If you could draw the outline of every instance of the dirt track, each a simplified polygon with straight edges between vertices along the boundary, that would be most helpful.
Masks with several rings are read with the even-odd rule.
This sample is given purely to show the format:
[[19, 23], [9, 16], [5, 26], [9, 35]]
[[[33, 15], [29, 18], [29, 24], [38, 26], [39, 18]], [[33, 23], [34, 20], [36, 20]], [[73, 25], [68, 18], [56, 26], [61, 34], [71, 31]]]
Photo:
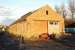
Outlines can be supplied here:
[[23, 44], [21, 50], [75, 50], [75, 47], [71, 47], [58, 42], [56, 42], [52, 40], [48, 41], [42, 41], [30, 42], [26, 42], [24, 46]]
[[[4, 32], [2, 32], [0, 33], [0, 50], [75, 50], [75, 47], [71, 47], [71, 46], [62, 43], [63, 42], [52, 40], [51, 39], [49, 41], [25, 41], [25, 43], [22, 43], [20, 44], [20, 41], [18, 41], [17, 39], [12, 39], [12, 38], [10, 38], [10, 36], [8, 36], [8, 34]], [[74, 35], [72, 36], [73, 38], [68, 38], [68, 39], [66, 39], [67, 40], [69, 39], [69, 41], [66, 41], [69, 42], [68, 44], [73, 44], [71, 42], [75, 42], [75, 41], [73, 41], [71, 39], [73, 39], [74, 40], [75, 39], [74, 37], [75, 37]], [[62, 41], [64, 41], [64, 39]], [[69, 42], [70, 40], [71, 42]], [[3, 47], [1, 47], [2, 45]], [[1, 33], [3, 33], [1, 34]], [[15, 40], [17, 40], [15, 41]], [[74, 39], [73, 38], [74, 38]], [[75, 44], [75, 43], [74, 43]]]

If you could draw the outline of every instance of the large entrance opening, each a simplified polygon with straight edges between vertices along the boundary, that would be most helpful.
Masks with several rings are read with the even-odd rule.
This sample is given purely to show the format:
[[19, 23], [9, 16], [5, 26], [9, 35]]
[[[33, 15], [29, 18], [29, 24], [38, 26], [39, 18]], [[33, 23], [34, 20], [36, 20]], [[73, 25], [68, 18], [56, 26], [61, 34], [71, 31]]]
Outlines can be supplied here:
[[35, 23], [34, 30], [35, 28], [35, 32], [40, 33], [48, 33], [48, 21], [46, 20], [35, 20], [34, 25]]
[[59, 31], [59, 23], [56, 21], [52, 21], [48, 20], [50, 21], [46, 20], [35, 20], [34, 23], [35, 24], [34, 27], [34, 33], [35, 31], [36, 35], [40, 35], [42, 37], [47, 39], [49, 35], [53, 35], [50, 37], [54, 37], [54, 34], [57, 34]]

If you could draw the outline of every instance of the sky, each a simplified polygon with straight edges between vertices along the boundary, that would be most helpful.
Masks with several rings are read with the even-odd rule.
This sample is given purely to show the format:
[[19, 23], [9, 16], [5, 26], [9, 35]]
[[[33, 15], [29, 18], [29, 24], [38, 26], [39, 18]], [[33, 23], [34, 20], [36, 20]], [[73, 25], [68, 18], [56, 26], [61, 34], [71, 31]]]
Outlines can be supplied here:
[[65, 4], [67, 7], [68, 1], [69, 0], [0, 0], [0, 23], [3, 24], [9, 25], [10, 24], [14, 21], [21, 17], [23, 15], [30, 11], [35, 10], [42, 6], [46, 4], [48, 4], [52, 6], [60, 6], [61, 4]]

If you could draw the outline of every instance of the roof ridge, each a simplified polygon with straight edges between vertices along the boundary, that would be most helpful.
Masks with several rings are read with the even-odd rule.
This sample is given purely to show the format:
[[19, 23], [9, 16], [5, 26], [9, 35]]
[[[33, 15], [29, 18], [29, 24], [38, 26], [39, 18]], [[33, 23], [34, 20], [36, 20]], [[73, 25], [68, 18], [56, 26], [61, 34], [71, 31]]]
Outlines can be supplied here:
[[52, 10], [53, 10], [48, 4], [44, 4], [46, 5], [42, 6], [39, 8], [33, 11], [31, 11], [27, 13], [26, 14], [21, 16], [22, 17], [18, 19], [11, 24], [8, 26], [10, 26], [16, 23], [24, 20], [30, 15], [38, 10], [43, 8], [47, 6], [48, 7]]

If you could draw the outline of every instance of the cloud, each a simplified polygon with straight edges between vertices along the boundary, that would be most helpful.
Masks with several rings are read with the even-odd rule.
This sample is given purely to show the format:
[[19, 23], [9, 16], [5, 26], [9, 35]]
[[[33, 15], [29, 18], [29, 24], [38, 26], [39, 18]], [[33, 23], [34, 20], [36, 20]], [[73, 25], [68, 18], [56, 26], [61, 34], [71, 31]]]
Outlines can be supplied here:
[[1, 6], [0, 7], [0, 23], [7, 25], [11, 24], [11, 23], [19, 18], [23, 15], [30, 11], [29, 9], [26, 9], [22, 7], [20, 7], [8, 8]]
[[11, 16], [11, 10], [10, 12], [9, 8], [0, 7], [0, 16]]
[[7, 8], [4, 6], [5, 7], [1, 6], [0, 7], [0, 23], [7, 24], [5, 25], [10, 25], [11, 23], [19, 18], [23, 15], [33, 10], [33, 11], [39, 8], [40, 7], [41, 7], [46, 4], [49, 4], [52, 8], [53, 9], [55, 8], [50, 4], [47, 2], [47, 3], [42, 4], [44, 5], [38, 5], [33, 8], [26, 7], [22, 7], [18, 6], [20, 7], [16, 6], [18, 7], [13, 7]]
[[[8, 20], [12, 20], [11, 17], [12, 15], [13, 17], [13, 14], [11, 10], [11, 9], [1, 6], [0, 7], [0, 23], [5, 24], [6, 23], [12, 22]], [[10, 22], [8, 22], [8, 21], [9, 21]]]
[[[16, 7], [12, 8], [0, 7], [0, 23], [2, 23], [7, 25], [11, 23], [19, 18], [23, 15], [27, 13], [32, 10], [34, 10], [34, 8], [29, 8], [31, 9], [27, 8], [23, 7], [25, 8], [22, 7]], [[35, 9], [37, 9], [36, 7]]]

